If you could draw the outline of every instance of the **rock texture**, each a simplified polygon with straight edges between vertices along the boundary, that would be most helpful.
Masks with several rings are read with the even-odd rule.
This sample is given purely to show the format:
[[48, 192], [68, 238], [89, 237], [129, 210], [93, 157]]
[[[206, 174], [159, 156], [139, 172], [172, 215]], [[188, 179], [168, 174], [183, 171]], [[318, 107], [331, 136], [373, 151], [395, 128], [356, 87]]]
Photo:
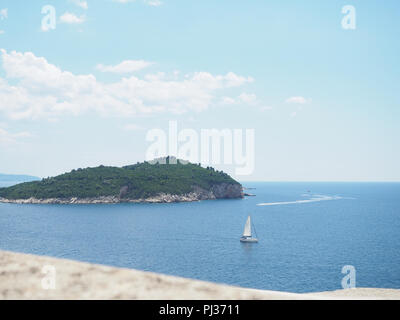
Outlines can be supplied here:
[[224, 183], [217, 185], [213, 186], [211, 190], [217, 199], [226, 198], [243, 198], [243, 188], [241, 185], [237, 184], [229, 184]]
[[181, 195], [167, 194], [162, 193], [152, 197], [141, 199], [134, 199], [124, 198], [127, 189], [121, 188], [119, 196], [103, 196], [95, 198], [85, 198], [81, 199], [77, 198], [68, 198], [64, 199], [60, 198], [40, 199], [33, 198], [12, 200], [3, 198], [0, 198], [0, 202], [4, 203], [27, 204], [105, 204], [128, 203], [162, 203], [185, 202], [190, 202], [204, 200], [226, 199], [243, 198], [243, 193], [242, 186], [238, 184], [229, 184], [223, 183], [218, 185], [214, 185], [210, 190], [206, 190], [197, 186], [193, 186], [193, 191], [190, 193]]
[[382, 289], [353, 289], [322, 293], [304, 294], [298, 294], [282, 292], [247, 289], [188, 279], [141, 271], [103, 266], [67, 260], [1, 251], [0, 252], [0, 299], [22, 299], [26, 300], [35, 299], [77, 299], [81, 300], [96, 299], [114, 299], [183, 300], [224, 300], [255, 299], [294, 299], [298, 300], [313, 299], [400, 299], [400, 290]]

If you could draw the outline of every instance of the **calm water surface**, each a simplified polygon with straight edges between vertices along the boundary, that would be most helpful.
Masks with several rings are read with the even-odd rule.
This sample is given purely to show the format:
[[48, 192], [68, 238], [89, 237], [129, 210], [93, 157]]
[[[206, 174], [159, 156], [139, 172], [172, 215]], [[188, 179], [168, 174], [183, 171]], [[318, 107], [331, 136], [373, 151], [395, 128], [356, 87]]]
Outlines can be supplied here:
[[[298, 292], [322, 291], [340, 289], [343, 276], [341, 272], [343, 265], [353, 265], [356, 269], [356, 283], [358, 287], [400, 288], [400, 183], [244, 183], [244, 186], [257, 188], [248, 191], [257, 195], [243, 200], [222, 200], [191, 203], [163, 204], [75, 205], [22, 205], [0, 204], [0, 249], [58, 257], [109, 265], [139, 269], [254, 288]], [[259, 240], [259, 244], [243, 244], [239, 242], [246, 218], [251, 213]]]

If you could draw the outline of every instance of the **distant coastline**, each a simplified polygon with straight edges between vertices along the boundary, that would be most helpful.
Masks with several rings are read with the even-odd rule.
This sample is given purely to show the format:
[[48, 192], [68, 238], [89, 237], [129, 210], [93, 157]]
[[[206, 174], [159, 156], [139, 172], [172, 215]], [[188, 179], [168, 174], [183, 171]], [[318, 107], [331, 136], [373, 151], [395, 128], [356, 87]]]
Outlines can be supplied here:
[[0, 182], [17, 182], [15, 183], [21, 182], [25, 182], [36, 181], [41, 180], [41, 178], [29, 175], [22, 175], [4, 174], [0, 173]]

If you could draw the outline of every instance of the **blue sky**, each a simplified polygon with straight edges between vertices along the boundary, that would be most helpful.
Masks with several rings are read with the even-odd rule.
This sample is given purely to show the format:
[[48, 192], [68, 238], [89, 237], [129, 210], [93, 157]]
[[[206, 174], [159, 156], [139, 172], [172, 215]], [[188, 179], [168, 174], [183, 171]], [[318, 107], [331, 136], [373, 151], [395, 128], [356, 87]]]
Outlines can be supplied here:
[[[399, 181], [400, 93], [400, 5], [398, 1], [256, 1], [168, 0], [154, 1], [70, 0], [46, 1], [0, 0], [0, 116], [0, 172], [52, 176], [75, 168], [100, 165], [123, 165], [143, 161], [149, 144], [146, 140], [146, 132], [153, 128], [167, 129], [169, 120], [177, 120], [179, 129], [228, 128], [254, 129], [256, 137], [255, 154], [255, 172], [249, 177], [236, 177], [241, 180], [286, 181]], [[52, 5], [56, 10], [57, 25], [54, 30], [42, 31], [41, 25], [44, 15], [41, 11], [44, 5]], [[345, 15], [341, 11], [344, 5], [353, 5], [356, 10], [356, 30], [344, 30], [340, 22]], [[233, 166], [216, 166], [233, 175]]]

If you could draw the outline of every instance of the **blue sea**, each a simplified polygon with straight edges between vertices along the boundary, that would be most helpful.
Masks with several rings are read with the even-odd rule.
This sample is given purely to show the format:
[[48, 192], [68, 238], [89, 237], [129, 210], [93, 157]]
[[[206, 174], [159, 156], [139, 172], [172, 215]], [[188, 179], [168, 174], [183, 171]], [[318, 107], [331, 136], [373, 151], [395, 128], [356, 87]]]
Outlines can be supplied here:
[[[150, 271], [252, 288], [298, 292], [309, 292], [341, 289], [342, 273], [343, 266], [350, 265], [356, 269], [356, 287], [400, 288], [400, 183], [257, 183], [249, 182], [242, 185], [256, 189], [246, 190], [257, 195], [240, 200], [220, 200], [189, 203], [159, 204], [75, 205], [28, 205], [0, 204], [0, 249], [5, 250], [57, 257], [95, 263]], [[239, 241], [248, 214], [251, 215], [259, 240], [258, 244], [244, 244]]]

